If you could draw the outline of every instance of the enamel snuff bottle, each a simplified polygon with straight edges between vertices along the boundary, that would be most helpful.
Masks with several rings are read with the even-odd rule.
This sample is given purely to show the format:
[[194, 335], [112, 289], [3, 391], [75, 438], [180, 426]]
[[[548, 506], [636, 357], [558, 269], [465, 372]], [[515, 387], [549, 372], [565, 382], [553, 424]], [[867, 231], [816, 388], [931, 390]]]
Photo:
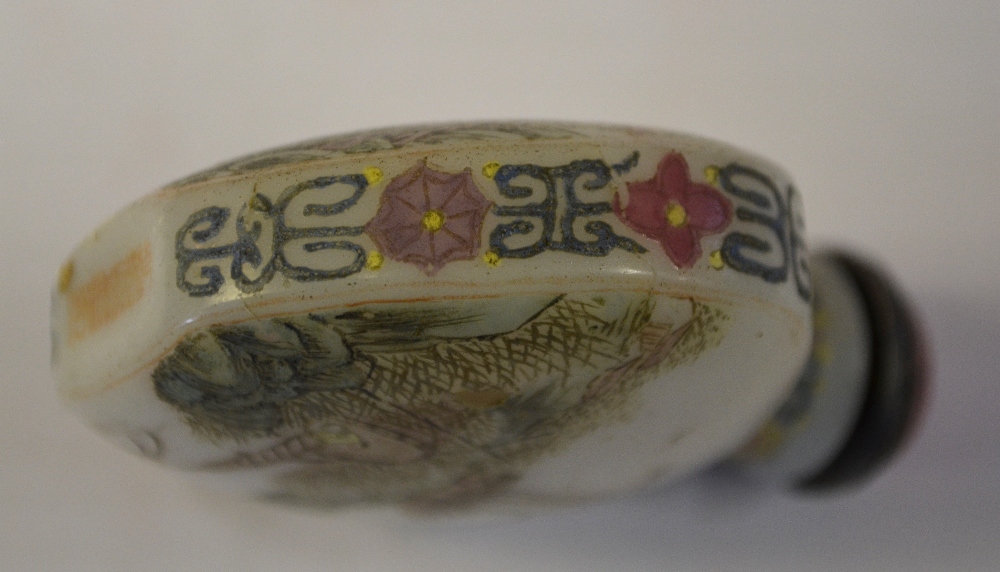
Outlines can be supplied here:
[[845, 253], [808, 254], [800, 201], [788, 176], [774, 164], [727, 145], [689, 136], [634, 128], [552, 123], [482, 123], [393, 128], [326, 138], [241, 158], [176, 182], [137, 202], [100, 228], [71, 254], [57, 282], [53, 308], [53, 359], [60, 396], [94, 428], [144, 457], [189, 470], [257, 497], [315, 506], [378, 502], [430, 507], [483, 503], [518, 504], [589, 499], [651, 487], [725, 459], [767, 481], [805, 487], [833, 486], [865, 477], [896, 449], [911, 425], [925, 378], [916, 328], [902, 297], [874, 265]]

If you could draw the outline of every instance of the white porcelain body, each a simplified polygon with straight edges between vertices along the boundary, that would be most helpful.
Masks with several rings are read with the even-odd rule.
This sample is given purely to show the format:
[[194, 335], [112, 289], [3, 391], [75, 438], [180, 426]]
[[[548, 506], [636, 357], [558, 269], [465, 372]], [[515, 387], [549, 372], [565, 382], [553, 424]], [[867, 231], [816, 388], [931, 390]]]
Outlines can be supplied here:
[[[252, 494], [317, 504], [375, 501], [429, 502], [488, 498], [511, 503], [585, 499], [653, 486], [722, 458], [743, 444], [785, 399], [809, 351], [812, 328], [799, 206], [786, 173], [767, 161], [720, 143], [678, 134], [603, 126], [560, 124], [470, 124], [386, 130], [316, 141], [236, 161], [144, 197], [101, 227], [72, 254], [53, 296], [53, 357], [60, 395], [96, 429], [144, 455], [166, 464], [193, 469]], [[268, 402], [275, 417], [245, 433], [199, 425], [199, 411], [218, 421], [219, 409], [160, 384], [165, 360], [208, 339], [214, 353], [235, 361], [224, 335], [291, 325], [295, 319], [335, 331], [339, 368], [366, 400], [430, 426], [427, 447], [377, 434], [378, 415], [366, 413], [346, 423]], [[544, 344], [540, 323], [565, 306], [578, 308], [545, 363], [526, 373], [461, 373], [452, 380], [411, 371], [389, 376], [390, 365], [428, 359], [428, 353], [483, 351], [493, 361], [500, 346], [514, 347], [525, 334]], [[530, 424], [514, 427], [530, 401], [556, 385], [533, 428], [559, 417], [538, 447], [503, 449], [503, 443], [527, 439]], [[620, 325], [638, 323], [626, 333], [607, 332], [579, 357], [559, 345], [584, 324]], [[209, 377], [229, 367], [206, 356], [192, 367]], [[383, 385], [408, 376], [419, 379], [409, 397]], [[636, 209], [642, 200], [669, 224], [660, 229]], [[366, 337], [366, 323], [389, 332], [385, 347]], [[304, 455], [302, 441], [289, 442], [304, 431], [323, 454]], [[240, 216], [245, 240], [259, 256], [236, 252]], [[666, 189], [664, 181], [678, 180], [684, 166], [691, 187]], [[398, 326], [403, 314], [430, 320], [421, 326]], [[343, 474], [375, 466], [362, 483]], [[462, 197], [453, 211], [435, 192]], [[458, 236], [442, 256], [445, 231]], [[323, 468], [291, 482], [288, 474]], [[269, 450], [269, 462], [246, 460]], [[465, 441], [465, 454], [444, 436]], [[460, 381], [474, 379], [479, 385], [466, 391]], [[315, 384], [290, 398], [302, 400]], [[416, 206], [411, 219], [398, 210]], [[324, 360], [334, 351], [322, 341]]]

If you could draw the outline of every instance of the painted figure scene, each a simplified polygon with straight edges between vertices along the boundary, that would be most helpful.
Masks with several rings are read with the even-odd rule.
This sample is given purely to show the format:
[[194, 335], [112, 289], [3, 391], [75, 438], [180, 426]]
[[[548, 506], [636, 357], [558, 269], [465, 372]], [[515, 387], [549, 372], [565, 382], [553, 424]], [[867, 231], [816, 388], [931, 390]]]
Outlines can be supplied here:
[[503, 492], [534, 461], [603, 424], [628, 419], [630, 396], [647, 383], [669, 383], [668, 371], [720, 343], [728, 317], [720, 308], [686, 299], [655, 298], [646, 293], [615, 292], [382, 304], [215, 326], [186, 336], [153, 374], [157, 396], [175, 407], [198, 436], [219, 443], [238, 444], [239, 453], [203, 468], [218, 472], [273, 468], [275, 500], [330, 507], [360, 501], [401, 502], [419, 506], [449, 506]]

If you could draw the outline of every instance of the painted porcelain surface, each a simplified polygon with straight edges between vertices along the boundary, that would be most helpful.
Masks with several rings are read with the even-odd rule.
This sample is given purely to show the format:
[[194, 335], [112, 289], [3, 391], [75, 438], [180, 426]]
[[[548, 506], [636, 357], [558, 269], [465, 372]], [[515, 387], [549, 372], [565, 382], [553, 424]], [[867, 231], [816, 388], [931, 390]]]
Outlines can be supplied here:
[[812, 320], [800, 205], [787, 174], [769, 162], [723, 144], [673, 133], [593, 125], [497, 123], [387, 129], [322, 139], [242, 158], [179, 181], [133, 204], [89, 237], [66, 262], [53, 297], [53, 359], [61, 396], [96, 428], [147, 458], [200, 472], [256, 496], [324, 506], [364, 501], [435, 505], [490, 498], [502, 502], [573, 501], [656, 485], [720, 459], [747, 441], [785, 399], [810, 351]]
[[872, 357], [872, 334], [869, 330], [867, 314], [857, 288], [845, 270], [827, 256], [810, 258], [810, 271], [815, 283], [813, 294], [814, 318], [813, 345], [809, 358], [789, 398], [736, 457], [741, 469], [763, 481], [783, 486], [800, 483], [820, 472], [844, 447], [864, 403]]

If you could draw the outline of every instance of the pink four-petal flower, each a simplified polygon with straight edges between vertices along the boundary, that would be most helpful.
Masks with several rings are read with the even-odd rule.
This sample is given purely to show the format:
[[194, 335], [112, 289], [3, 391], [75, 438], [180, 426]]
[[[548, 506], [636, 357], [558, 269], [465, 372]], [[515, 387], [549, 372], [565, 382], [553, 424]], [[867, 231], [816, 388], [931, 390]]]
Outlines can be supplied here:
[[615, 213], [626, 225], [643, 235], [658, 241], [670, 260], [679, 268], [691, 268], [702, 254], [700, 243], [702, 237], [723, 231], [732, 221], [733, 211], [731, 202], [712, 186], [691, 181], [687, 162], [680, 153], [672, 152], [663, 157], [653, 178], [646, 181], [627, 183], [628, 193], [628, 205], [623, 209], [617, 193], [612, 204]]

